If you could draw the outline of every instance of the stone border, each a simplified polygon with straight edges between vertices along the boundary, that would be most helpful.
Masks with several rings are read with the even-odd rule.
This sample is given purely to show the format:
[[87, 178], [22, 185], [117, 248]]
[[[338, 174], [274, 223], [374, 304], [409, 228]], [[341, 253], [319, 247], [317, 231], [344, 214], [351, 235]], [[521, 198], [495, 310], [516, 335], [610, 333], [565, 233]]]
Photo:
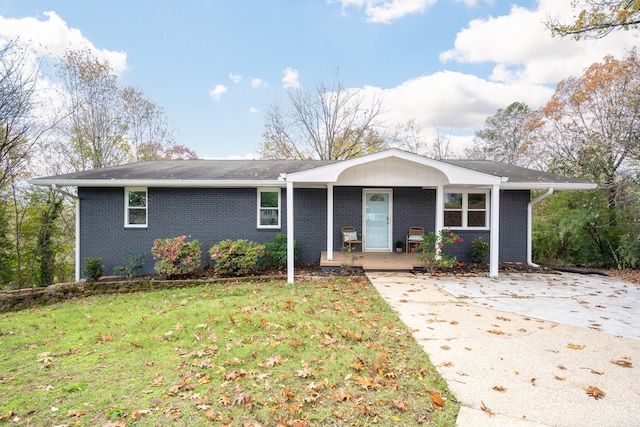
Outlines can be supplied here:
[[100, 295], [140, 292], [191, 287], [209, 284], [217, 284], [247, 282], [251, 281], [262, 282], [273, 280], [285, 280], [287, 278], [258, 276], [259, 277], [241, 277], [200, 280], [154, 280], [104, 281], [69, 283], [62, 283], [40, 288], [31, 288], [16, 290], [0, 291], [0, 313], [14, 312], [33, 307], [49, 305], [68, 300]]

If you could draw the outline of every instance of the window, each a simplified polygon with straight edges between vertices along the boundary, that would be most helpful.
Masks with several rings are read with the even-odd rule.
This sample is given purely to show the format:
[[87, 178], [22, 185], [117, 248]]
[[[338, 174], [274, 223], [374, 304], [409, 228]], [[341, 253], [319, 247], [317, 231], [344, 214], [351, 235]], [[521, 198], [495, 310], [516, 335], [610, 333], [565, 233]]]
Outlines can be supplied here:
[[488, 228], [488, 192], [460, 192], [456, 193], [444, 193], [444, 226], [454, 228]]
[[281, 198], [280, 189], [276, 188], [265, 188], [261, 189], [258, 189], [258, 213], [257, 224], [258, 228], [280, 228], [280, 208]]
[[125, 188], [125, 227], [139, 227], [137, 228], [147, 227], [147, 221], [148, 217], [147, 212], [147, 199], [148, 195], [147, 188]]

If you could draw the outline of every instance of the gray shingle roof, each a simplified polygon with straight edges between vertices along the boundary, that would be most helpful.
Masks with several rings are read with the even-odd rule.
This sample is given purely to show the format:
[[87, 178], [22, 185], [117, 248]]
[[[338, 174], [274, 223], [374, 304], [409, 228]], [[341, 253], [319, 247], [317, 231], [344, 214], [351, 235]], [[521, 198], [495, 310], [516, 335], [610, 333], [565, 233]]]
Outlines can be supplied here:
[[[315, 160], [165, 160], [141, 162], [105, 168], [34, 179], [29, 182], [38, 185], [49, 185], [54, 184], [62, 186], [87, 185], [113, 185], [117, 182], [135, 183], [135, 185], [151, 185], [154, 181], [166, 183], [178, 183], [182, 186], [187, 186], [191, 183], [203, 185], [216, 182], [220, 185], [245, 182], [249, 185], [258, 182], [271, 182], [278, 181], [281, 175], [304, 171], [338, 162], [334, 160], [325, 161]], [[589, 183], [575, 179], [492, 161], [466, 160], [443, 160], [444, 163], [495, 176], [507, 178], [508, 186], [536, 187], [547, 184], [556, 184], [568, 186], [584, 185]]]

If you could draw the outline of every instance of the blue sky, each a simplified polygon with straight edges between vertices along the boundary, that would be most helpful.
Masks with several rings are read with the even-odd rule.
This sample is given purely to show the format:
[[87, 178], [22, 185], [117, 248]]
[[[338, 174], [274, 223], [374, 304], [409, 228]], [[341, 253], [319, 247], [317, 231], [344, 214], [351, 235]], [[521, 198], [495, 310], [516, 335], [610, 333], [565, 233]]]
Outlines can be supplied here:
[[457, 150], [470, 143], [473, 134], [491, 114], [517, 100], [538, 108], [548, 101], [558, 81], [570, 75], [580, 75], [585, 67], [609, 54], [621, 57], [638, 42], [630, 33], [618, 33], [598, 42], [552, 38], [542, 22], [546, 16], [571, 17], [570, 0], [515, 0], [511, 2], [476, 0], [216, 0], [210, 1], [126, 0], [95, 1], [79, 0], [0, 0], [0, 42], [15, 38], [38, 45], [42, 56], [59, 54], [66, 49], [88, 46], [100, 57], [108, 60], [118, 73], [121, 84], [139, 87], [157, 104], [164, 107], [177, 132], [179, 142], [193, 148], [203, 158], [242, 158], [255, 156], [261, 142], [266, 107], [276, 101], [286, 102], [284, 87], [293, 84], [312, 91], [321, 82], [332, 83], [337, 69], [346, 87], [361, 88], [364, 94], [381, 94], [388, 112], [383, 118], [388, 129], [412, 119], [420, 125], [427, 141], [439, 133], [450, 134]]

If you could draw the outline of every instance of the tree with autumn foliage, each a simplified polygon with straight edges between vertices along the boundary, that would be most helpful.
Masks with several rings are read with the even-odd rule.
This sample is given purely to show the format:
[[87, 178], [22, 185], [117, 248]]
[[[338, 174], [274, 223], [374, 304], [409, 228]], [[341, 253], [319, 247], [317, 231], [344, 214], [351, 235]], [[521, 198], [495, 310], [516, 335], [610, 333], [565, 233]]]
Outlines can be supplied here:
[[474, 159], [498, 161], [519, 166], [528, 167], [535, 162], [535, 156], [531, 155], [529, 148], [531, 147], [535, 136], [534, 132], [536, 124], [531, 119], [535, 113], [525, 103], [515, 102], [503, 109], [499, 109], [495, 115], [486, 119], [484, 128], [476, 132], [473, 145], [466, 150], [467, 157]]
[[551, 233], [558, 240], [552, 245], [561, 258], [570, 258], [572, 262], [622, 267], [635, 265], [631, 260], [640, 258], [640, 241], [633, 236], [640, 235], [640, 218], [638, 200], [638, 171], [640, 156], [640, 82], [637, 77], [640, 73], [640, 61], [635, 51], [623, 59], [607, 56], [604, 61], [590, 66], [581, 77], [570, 77], [560, 82], [551, 100], [534, 117], [538, 137], [536, 152], [543, 156], [549, 171], [584, 179], [598, 184], [598, 190], [556, 197], [542, 204], [541, 210], [547, 213], [538, 220], [546, 223], [545, 234]]
[[546, 26], [551, 29], [553, 35], [572, 36], [577, 39], [588, 38], [602, 38], [616, 30], [638, 30], [640, 23], [640, 0], [574, 0], [571, 6], [578, 11], [575, 21], [568, 23], [561, 22], [558, 18], [547, 18]]
[[313, 92], [300, 89], [289, 89], [287, 93], [290, 104], [289, 108], [283, 110], [277, 103], [269, 106], [266, 113], [265, 129], [263, 133], [263, 142], [259, 150], [264, 159], [304, 159], [337, 160], [352, 158], [382, 150], [388, 146], [377, 130], [378, 120], [384, 112], [381, 98], [366, 99], [361, 90], [346, 88], [339, 78], [331, 85], [320, 84]]

